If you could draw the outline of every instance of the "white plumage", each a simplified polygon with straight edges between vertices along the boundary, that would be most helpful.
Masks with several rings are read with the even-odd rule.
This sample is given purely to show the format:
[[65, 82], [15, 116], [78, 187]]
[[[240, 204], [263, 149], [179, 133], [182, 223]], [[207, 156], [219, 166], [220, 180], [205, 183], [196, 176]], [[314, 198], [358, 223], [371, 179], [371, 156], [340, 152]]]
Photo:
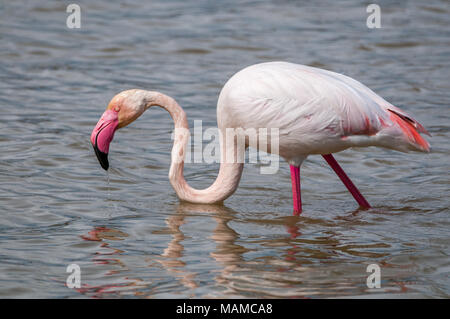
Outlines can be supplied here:
[[412, 120], [420, 130], [424, 129], [407, 114], [383, 99], [361, 83], [347, 76], [329, 71], [307, 66], [284, 62], [270, 62], [250, 66], [235, 74], [225, 85], [221, 92], [218, 103], [217, 114], [219, 128], [234, 127], [252, 128], [265, 127], [269, 128], [274, 127], [279, 128], [280, 136], [280, 155], [289, 161], [295, 163], [297, 158], [303, 158], [310, 154], [327, 154], [340, 151], [353, 146], [380, 146], [403, 151], [413, 150], [426, 151], [427, 147], [407, 138], [401, 127], [391, 120], [392, 112], [388, 111], [390, 109]]

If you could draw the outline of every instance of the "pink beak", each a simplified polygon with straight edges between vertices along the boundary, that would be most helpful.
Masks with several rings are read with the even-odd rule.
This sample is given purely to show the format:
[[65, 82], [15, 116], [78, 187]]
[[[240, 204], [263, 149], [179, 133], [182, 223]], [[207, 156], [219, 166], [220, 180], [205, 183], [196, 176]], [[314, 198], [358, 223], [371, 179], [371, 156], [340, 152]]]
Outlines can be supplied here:
[[109, 166], [108, 158], [109, 146], [112, 140], [113, 140], [114, 134], [118, 126], [118, 113], [112, 110], [106, 110], [102, 115], [100, 119], [91, 134], [91, 142], [94, 148], [97, 157], [103, 169], [108, 170]]

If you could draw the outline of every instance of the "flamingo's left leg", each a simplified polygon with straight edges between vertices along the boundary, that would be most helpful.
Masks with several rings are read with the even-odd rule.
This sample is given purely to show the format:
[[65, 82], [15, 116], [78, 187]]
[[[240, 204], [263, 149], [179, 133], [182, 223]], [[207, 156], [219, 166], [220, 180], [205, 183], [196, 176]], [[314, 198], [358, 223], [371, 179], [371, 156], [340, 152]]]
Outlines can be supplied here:
[[361, 207], [366, 208], [370, 208], [371, 206], [359, 191], [353, 183], [340, 166], [332, 155], [333, 154], [325, 154], [327, 155], [322, 155], [327, 162], [339, 177], [344, 184], [350, 192]]
[[294, 208], [293, 214], [295, 215], [299, 215], [302, 211], [301, 193], [300, 180], [300, 166], [296, 166], [290, 165], [291, 179], [292, 183], [293, 205], [293, 210]]

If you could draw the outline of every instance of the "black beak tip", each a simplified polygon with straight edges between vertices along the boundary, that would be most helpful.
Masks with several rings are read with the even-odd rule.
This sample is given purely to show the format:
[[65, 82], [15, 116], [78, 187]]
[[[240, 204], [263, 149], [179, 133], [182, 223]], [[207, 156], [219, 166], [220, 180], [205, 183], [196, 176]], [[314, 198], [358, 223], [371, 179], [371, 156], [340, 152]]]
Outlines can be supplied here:
[[108, 154], [100, 151], [97, 146], [98, 145], [93, 145], [94, 150], [98, 160], [102, 168], [107, 171], [109, 167]]

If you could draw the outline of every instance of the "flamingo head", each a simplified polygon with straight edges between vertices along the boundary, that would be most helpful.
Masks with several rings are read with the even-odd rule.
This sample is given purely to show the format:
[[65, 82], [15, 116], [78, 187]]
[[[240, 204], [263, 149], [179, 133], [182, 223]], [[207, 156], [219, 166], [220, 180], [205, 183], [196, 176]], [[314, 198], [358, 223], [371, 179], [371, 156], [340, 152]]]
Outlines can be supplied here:
[[126, 126], [138, 118], [146, 109], [149, 103], [147, 96], [147, 91], [139, 90], [134, 90], [124, 91], [116, 95], [110, 102], [106, 110], [101, 117], [91, 134], [91, 142], [98, 160], [103, 169], [108, 170], [109, 166], [108, 158], [109, 146], [114, 136], [115, 131]]

